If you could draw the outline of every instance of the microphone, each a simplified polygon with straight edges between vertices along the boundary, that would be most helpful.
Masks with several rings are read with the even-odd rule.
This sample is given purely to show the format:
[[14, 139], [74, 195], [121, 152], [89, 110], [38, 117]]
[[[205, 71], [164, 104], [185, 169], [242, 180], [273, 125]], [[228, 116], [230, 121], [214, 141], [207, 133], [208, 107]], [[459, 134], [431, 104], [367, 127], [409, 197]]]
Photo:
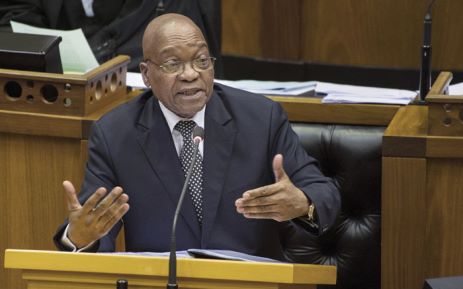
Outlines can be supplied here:
[[429, 91], [431, 87], [431, 56], [432, 48], [431, 43], [432, 25], [431, 10], [435, 0], [431, 0], [430, 4], [428, 5], [427, 12], [424, 18], [424, 26], [423, 43], [421, 56], [422, 56], [421, 60], [420, 81], [419, 87], [420, 95], [420, 102], [425, 103], [425, 98]]
[[165, 10], [163, 0], [160, 0], [158, 3], [157, 7], [156, 8], [155, 17], [157, 17], [163, 14], [164, 14]]
[[178, 287], [177, 283], [176, 264], [176, 228], [178, 217], [184, 198], [193, 170], [194, 166], [196, 162], [196, 158], [198, 154], [199, 146], [200, 142], [204, 140], [204, 128], [197, 126], [193, 129], [192, 136], [194, 147], [194, 153], [186, 176], [176, 209], [172, 226], [171, 237], [170, 249], [169, 262], [169, 269], [168, 278], [167, 289], [177, 289]]
[[128, 281], [124, 279], [119, 279], [118, 281], [117, 279], [116, 285], [116, 289], [128, 289]]

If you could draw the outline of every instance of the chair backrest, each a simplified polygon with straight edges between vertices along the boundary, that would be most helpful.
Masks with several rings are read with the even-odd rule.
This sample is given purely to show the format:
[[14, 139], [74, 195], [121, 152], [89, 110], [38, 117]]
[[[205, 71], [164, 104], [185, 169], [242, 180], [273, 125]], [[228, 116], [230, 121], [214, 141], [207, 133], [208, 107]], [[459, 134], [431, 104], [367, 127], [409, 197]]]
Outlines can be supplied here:
[[309, 236], [300, 261], [310, 263], [337, 265], [338, 274], [336, 286], [318, 287], [321, 288], [364, 289], [376, 289], [380, 288], [381, 199], [381, 169], [382, 137], [386, 127], [372, 126], [358, 126], [323, 124], [291, 123], [306, 151], [312, 156], [319, 160], [320, 167], [324, 174], [332, 178], [340, 190], [342, 199], [342, 208], [335, 225], [327, 232], [319, 236]]

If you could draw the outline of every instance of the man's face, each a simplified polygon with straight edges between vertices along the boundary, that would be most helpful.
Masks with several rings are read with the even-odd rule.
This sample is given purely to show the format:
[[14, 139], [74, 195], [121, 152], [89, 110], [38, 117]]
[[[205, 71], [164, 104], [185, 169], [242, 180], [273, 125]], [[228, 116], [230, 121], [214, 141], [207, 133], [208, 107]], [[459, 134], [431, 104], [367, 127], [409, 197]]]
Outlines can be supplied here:
[[[170, 110], [181, 117], [192, 118], [197, 112], [203, 108], [212, 95], [214, 74], [213, 67], [207, 70], [195, 70], [193, 67], [193, 61], [199, 61], [210, 57], [207, 45], [200, 31], [191, 25], [171, 23], [161, 28], [151, 43], [155, 43], [146, 48], [147, 54], [144, 58], [148, 60], [140, 64], [140, 68], [146, 85], [150, 85], [155, 96]], [[180, 70], [176, 73], [167, 73], [164, 69], [158, 66], [170, 66], [180, 64]], [[185, 62], [183, 71], [181, 62]]]

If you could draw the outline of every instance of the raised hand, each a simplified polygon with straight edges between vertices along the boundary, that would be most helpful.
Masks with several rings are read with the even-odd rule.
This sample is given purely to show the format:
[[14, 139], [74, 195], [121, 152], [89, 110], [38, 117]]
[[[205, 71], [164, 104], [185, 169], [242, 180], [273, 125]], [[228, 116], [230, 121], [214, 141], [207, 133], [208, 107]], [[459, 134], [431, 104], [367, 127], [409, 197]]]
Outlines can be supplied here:
[[69, 214], [69, 218], [68, 237], [74, 245], [78, 248], [84, 247], [106, 235], [110, 230], [124, 215], [129, 210], [128, 195], [123, 193], [122, 187], [114, 187], [109, 194], [106, 195], [107, 191], [102, 187], [96, 190], [92, 196], [82, 205], [80, 203], [77, 197], [76, 191], [72, 183], [68, 181], [64, 181], [63, 186], [66, 193], [66, 198]]
[[306, 215], [309, 209], [309, 201], [305, 194], [292, 183], [283, 168], [283, 157], [280, 153], [274, 157], [272, 165], [276, 181], [276, 183], [244, 192], [241, 198], [237, 199], [235, 203], [237, 212], [243, 214], [246, 218], [265, 219], [273, 219], [280, 222]]

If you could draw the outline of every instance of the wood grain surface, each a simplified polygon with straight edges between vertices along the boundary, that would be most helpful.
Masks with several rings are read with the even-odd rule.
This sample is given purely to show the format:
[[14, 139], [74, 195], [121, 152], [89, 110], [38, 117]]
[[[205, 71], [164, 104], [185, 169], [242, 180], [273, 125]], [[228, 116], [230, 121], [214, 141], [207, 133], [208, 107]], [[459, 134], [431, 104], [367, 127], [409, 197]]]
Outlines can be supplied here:
[[[223, 53], [229, 54], [294, 60], [296, 56], [300, 60], [332, 64], [388, 67], [397, 68], [420, 68], [420, 56], [423, 34], [423, 21], [428, 1], [418, 0], [391, 0], [387, 1], [367, 0], [362, 1], [352, 0], [305, 0], [295, 1], [229, 0], [222, 0], [222, 45]], [[433, 48], [432, 65], [435, 70], [463, 70], [463, 39], [458, 36], [463, 34], [463, 18], [459, 15], [463, 9], [463, 1], [456, 0], [436, 1], [433, 10], [432, 44]]]

